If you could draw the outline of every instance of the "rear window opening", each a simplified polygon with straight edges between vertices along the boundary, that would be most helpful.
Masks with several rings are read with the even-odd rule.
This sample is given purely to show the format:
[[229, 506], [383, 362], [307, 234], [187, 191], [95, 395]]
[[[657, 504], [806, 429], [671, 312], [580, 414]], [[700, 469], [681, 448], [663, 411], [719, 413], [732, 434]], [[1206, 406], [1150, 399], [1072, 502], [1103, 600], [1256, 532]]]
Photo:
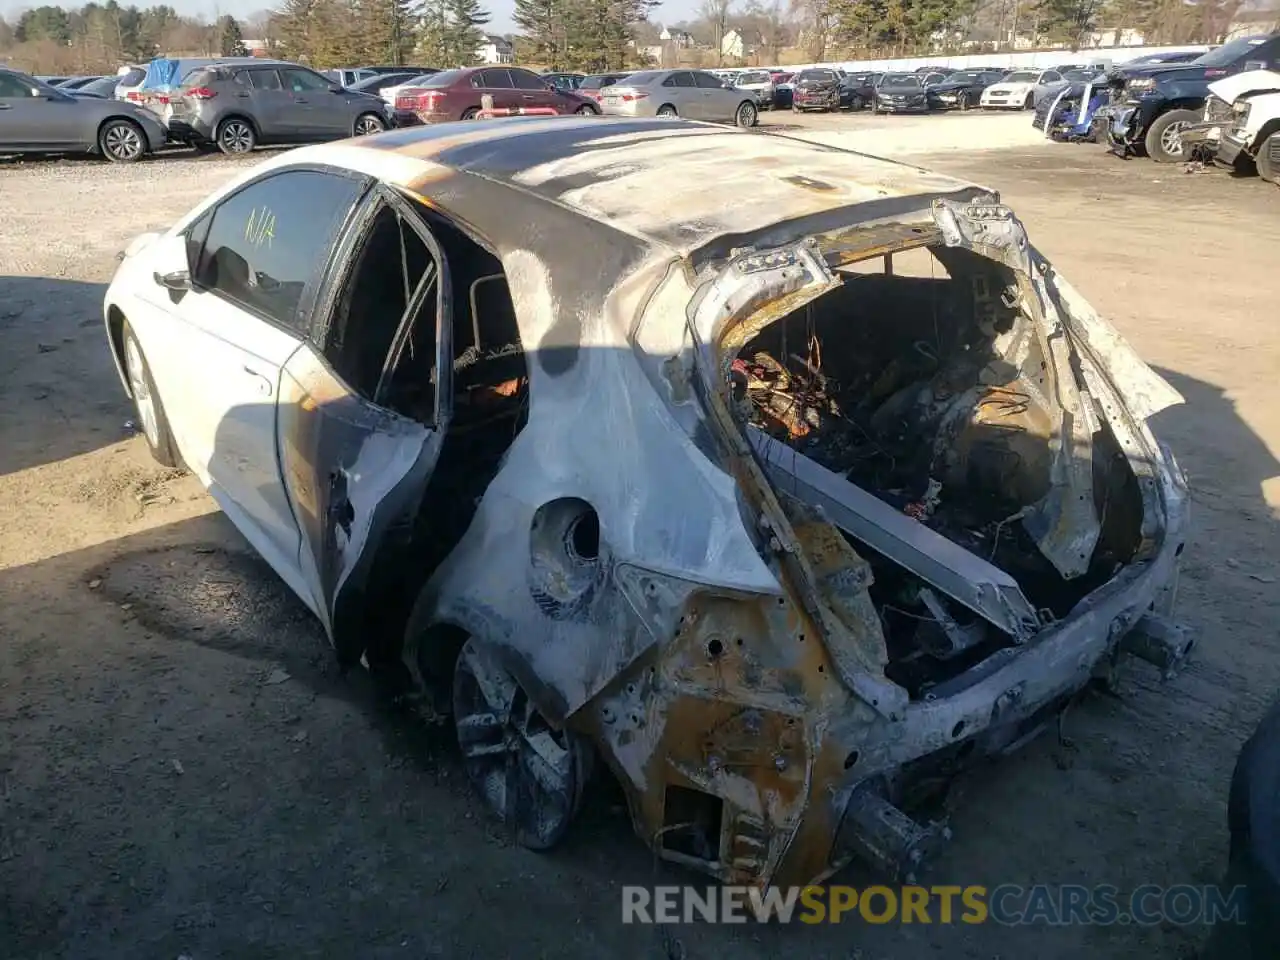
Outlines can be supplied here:
[[[1053, 457], [1051, 441], [1059, 416], [1050, 360], [1044, 354], [1033, 322], [1022, 310], [1012, 270], [963, 249], [921, 247], [840, 267], [841, 285], [763, 328], [721, 365], [729, 369], [731, 404], [737, 422], [767, 434], [1010, 575], [1044, 621], [1059, 618], [1132, 559], [1140, 544], [1143, 509], [1137, 482], [1105, 422], [1092, 438], [1092, 497], [1101, 531], [1083, 574], [1065, 579], [1021, 522], [1026, 510], [1050, 492]], [[875, 578], [870, 593], [882, 623], [888, 655], [886, 675], [918, 698], [1002, 647], [1013, 645], [1012, 637], [872, 547], [846, 534], [856, 551], [871, 564]], [[775, 481], [775, 490], [786, 511], [791, 492]]]
[[[376, 396], [382, 405], [422, 424], [435, 425], [439, 376], [436, 367], [438, 323], [448, 325], [452, 342], [452, 383], [448, 422], [439, 456], [416, 515], [382, 541], [368, 585], [375, 594], [361, 607], [385, 624], [403, 624], [419, 585], [453, 551], [467, 530], [490, 483], [497, 474], [509, 447], [528, 420], [528, 367], [505, 274], [498, 259], [444, 219], [421, 207], [415, 210], [440, 248], [449, 272], [451, 300], [438, 322], [434, 278], [442, 265], [398, 212], [388, 206], [379, 211], [357, 260], [348, 298], [336, 310], [329, 360], [344, 379], [365, 396]], [[395, 335], [407, 304], [422, 302], [403, 345], [395, 346]]]

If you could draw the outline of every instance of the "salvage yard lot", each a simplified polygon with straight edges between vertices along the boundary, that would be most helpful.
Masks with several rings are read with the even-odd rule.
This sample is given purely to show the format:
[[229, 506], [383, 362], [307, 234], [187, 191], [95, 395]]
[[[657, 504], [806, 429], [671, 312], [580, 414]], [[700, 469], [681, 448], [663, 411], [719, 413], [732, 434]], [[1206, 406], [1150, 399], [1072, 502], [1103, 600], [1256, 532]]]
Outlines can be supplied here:
[[[468, 791], [445, 732], [383, 709], [359, 677], [338, 677], [318, 627], [188, 477], [157, 468], [123, 425], [130, 415], [104, 345], [99, 306], [118, 251], [133, 234], [166, 225], [243, 163], [185, 156], [121, 168], [80, 160], [0, 165], [0, 440], [0, 943], [5, 957], [647, 957], [975, 957], [1191, 957], [1203, 931], [1172, 926], [1071, 929], [917, 926], [623, 928], [620, 885], [704, 881], [653, 861], [631, 832], [617, 792], [600, 785], [564, 847], [542, 856], [511, 846]], [[804, 117], [765, 117], [814, 138], [850, 131], [869, 152], [892, 153], [997, 187], [1025, 220], [1033, 241], [1188, 399], [1155, 423], [1188, 472], [1196, 501], [1178, 612], [1200, 637], [1193, 665], [1165, 686], [1148, 667], [1130, 665], [1117, 697], [1093, 697], [1068, 713], [1061, 742], [1050, 733], [1000, 765], [961, 782], [955, 794], [954, 839], [921, 878], [926, 883], [1196, 884], [1215, 882], [1225, 863], [1225, 789], [1236, 749], [1280, 688], [1280, 536], [1280, 341], [1274, 330], [1280, 191], [1264, 183], [1110, 158], [1098, 147], [1033, 144], [1027, 117]], [[980, 131], [1009, 131], [1011, 150], [922, 156], [924, 122], [972, 130], [967, 143], [991, 143]]]

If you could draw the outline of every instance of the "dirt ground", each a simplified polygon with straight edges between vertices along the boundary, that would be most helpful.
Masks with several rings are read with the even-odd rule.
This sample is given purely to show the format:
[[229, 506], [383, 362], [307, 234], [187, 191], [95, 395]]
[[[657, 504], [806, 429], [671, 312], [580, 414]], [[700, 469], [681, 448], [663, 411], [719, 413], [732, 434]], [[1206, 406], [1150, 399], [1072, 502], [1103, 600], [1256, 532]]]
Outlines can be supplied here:
[[[467, 790], [447, 737], [383, 708], [359, 676], [339, 677], [318, 627], [188, 477], [158, 469], [126, 426], [130, 414], [104, 344], [99, 304], [118, 251], [132, 234], [165, 225], [239, 165], [229, 160], [183, 158], [120, 168], [84, 161], [0, 165], [0, 555], [0, 956], [8, 958], [434, 957], [807, 958], [1191, 958], [1204, 933], [1197, 927], [836, 926], [824, 928], [684, 925], [664, 931], [620, 924], [622, 883], [702, 883], [701, 878], [655, 863], [631, 832], [617, 793], [600, 785], [566, 844], [545, 856], [512, 847]], [[934, 165], [998, 188], [1022, 215], [1034, 241], [1187, 398], [1155, 424], [1191, 476], [1196, 508], [1179, 613], [1199, 633], [1198, 658], [1167, 685], [1149, 667], [1131, 666], [1118, 696], [1090, 698], [1067, 717], [1067, 746], [1051, 735], [960, 784], [953, 839], [923, 877], [926, 883], [1174, 884], [1215, 882], [1224, 866], [1226, 787], [1236, 749], [1280, 687], [1280, 463], [1280, 341], [1275, 330], [1280, 191], [1258, 181], [1117, 160], [1091, 146], [942, 155]]]

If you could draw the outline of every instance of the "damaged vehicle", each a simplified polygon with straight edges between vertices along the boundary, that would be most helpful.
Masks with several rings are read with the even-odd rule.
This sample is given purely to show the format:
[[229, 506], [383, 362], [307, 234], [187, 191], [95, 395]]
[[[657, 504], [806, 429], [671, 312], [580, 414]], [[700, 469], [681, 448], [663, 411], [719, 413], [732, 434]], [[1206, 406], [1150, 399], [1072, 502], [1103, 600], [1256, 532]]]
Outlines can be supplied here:
[[1199, 156], [1239, 170], [1255, 168], [1260, 177], [1269, 182], [1280, 184], [1280, 73], [1272, 70], [1255, 70], [1229, 77], [1211, 84], [1202, 121], [1186, 128], [1182, 133], [1183, 152], [1188, 157]]
[[918, 804], [967, 767], [1020, 746], [1058, 716], [1093, 678], [1110, 679], [1130, 656], [1173, 670], [1190, 644], [1171, 616], [1189, 508], [1182, 474], [1147, 422], [1180, 398], [1035, 248], [1014, 213], [991, 190], [890, 161], [813, 143], [673, 120], [554, 118], [411, 129], [285, 153], [251, 169], [166, 230], [133, 241], [105, 297], [106, 336], [149, 447], [162, 463], [186, 462], [246, 537], [321, 620], [343, 665], [364, 664], [452, 718], [466, 774], [493, 814], [527, 847], [549, 848], [571, 827], [593, 767], [605, 766], [623, 786], [636, 832], [663, 857], [734, 884], [785, 885], [818, 881], [857, 857], [892, 875], [912, 873], [948, 829]]
[[1275, 34], [1237, 37], [1187, 63], [1162, 63], [1132, 67], [1122, 66], [1112, 73], [1110, 103], [1098, 112], [1097, 116], [1106, 118], [1110, 148], [1122, 156], [1145, 154], [1157, 162], [1170, 163], [1186, 160], [1182, 147], [1182, 131], [1200, 122], [1211, 82], [1246, 71], [1280, 69], [1280, 32]]

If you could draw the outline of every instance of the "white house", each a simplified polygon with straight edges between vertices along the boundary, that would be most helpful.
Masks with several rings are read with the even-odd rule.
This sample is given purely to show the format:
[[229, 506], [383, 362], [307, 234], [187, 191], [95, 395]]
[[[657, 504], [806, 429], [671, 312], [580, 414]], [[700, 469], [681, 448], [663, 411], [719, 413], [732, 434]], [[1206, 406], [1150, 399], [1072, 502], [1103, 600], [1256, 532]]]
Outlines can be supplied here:
[[477, 48], [476, 58], [481, 62], [487, 64], [502, 64], [514, 62], [514, 49], [511, 43], [503, 37], [492, 35], [486, 35], [483, 42]]

